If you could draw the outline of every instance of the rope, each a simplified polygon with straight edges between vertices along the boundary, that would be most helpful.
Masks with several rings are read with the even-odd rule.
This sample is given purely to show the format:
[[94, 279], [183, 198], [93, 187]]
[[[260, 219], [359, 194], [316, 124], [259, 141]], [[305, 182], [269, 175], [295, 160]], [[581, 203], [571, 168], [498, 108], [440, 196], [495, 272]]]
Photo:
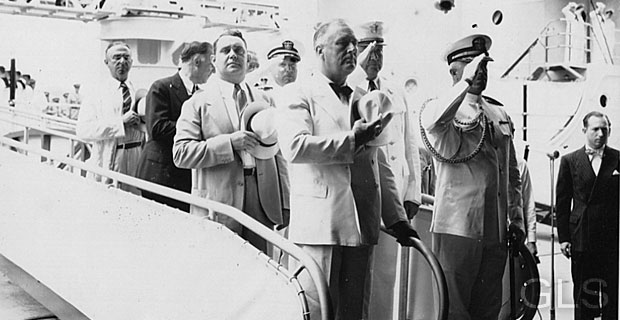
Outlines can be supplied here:
[[434, 98], [430, 98], [423, 103], [419, 113], [419, 123], [422, 140], [425, 146], [438, 161], [446, 163], [454, 164], [467, 162], [476, 156], [480, 151], [484, 143], [488, 124], [483, 112], [480, 112], [477, 116], [471, 123], [478, 122], [478, 124], [483, 123], [482, 130], [482, 134], [480, 140], [475, 148], [471, 153], [464, 157], [460, 158], [447, 158], [442, 155], [433, 147], [428, 138], [425, 130], [422, 124], [422, 114], [427, 104], [431, 101], [436, 99]]

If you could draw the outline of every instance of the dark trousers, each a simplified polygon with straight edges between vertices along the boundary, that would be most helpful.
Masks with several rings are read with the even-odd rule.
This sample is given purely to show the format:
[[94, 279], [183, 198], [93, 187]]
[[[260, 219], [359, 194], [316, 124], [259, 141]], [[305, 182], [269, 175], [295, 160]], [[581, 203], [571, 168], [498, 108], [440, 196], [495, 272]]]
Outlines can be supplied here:
[[[256, 172], [255, 170], [253, 175], [244, 175], [245, 180], [244, 199], [243, 209], [242, 211], [267, 227], [273, 230], [274, 223], [268, 218], [261, 205], [258, 192], [259, 187], [257, 181]], [[243, 227], [241, 234], [242, 237], [255, 247], [269, 255], [267, 241], [248, 229]]]
[[[327, 278], [329, 291], [336, 320], [354, 320], [367, 319], [369, 294], [372, 282], [372, 276], [370, 269], [374, 253], [374, 246], [366, 246], [352, 247], [332, 245], [313, 245], [297, 244], [315, 260]], [[301, 272], [300, 281], [306, 293], [310, 310], [311, 319], [320, 319], [320, 311], [317, 291], [306, 272]], [[292, 259], [290, 267], [294, 269], [298, 266], [295, 259]], [[381, 320], [389, 318], [385, 317]]]
[[449, 320], [497, 320], [502, 302], [502, 280], [507, 258], [507, 249], [505, 245], [495, 241], [487, 242], [448, 234], [432, 233], [432, 248], [443, 269], [447, 281], [449, 298]]
[[574, 252], [571, 258], [571, 271], [574, 285], [573, 294], [575, 306], [575, 320], [590, 320], [602, 314], [602, 319], [607, 320], [618, 319], [618, 253], [614, 251], [610, 252]]

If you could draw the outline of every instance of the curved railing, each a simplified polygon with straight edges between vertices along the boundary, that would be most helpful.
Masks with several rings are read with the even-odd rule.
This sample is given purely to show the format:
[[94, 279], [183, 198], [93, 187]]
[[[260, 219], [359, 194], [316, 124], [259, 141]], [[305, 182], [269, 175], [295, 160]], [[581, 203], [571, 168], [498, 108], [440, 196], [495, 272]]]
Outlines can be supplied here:
[[[413, 241], [413, 248], [418, 251], [427, 262], [432, 272], [438, 291], [438, 313], [437, 320], [445, 320], [448, 318], [449, 300], [448, 289], [446, 279], [441, 266], [438, 260], [429, 248], [420, 240], [416, 238], [411, 238]], [[394, 237], [396, 236], [389, 230], [382, 227], [382, 231]]]
[[[88, 164], [68, 156], [60, 156], [55, 153], [5, 137], [0, 137], [0, 144], [15, 149], [24, 154], [41, 156], [44, 161], [54, 165], [61, 163], [70, 171], [77, 169], [107, 178], [111, 181], [111, 186], [117, 187], [121, 184], [134, 186], [139, 189], [173, 198], [207, 210], [212, 217], [216, 212], [232, 218], [270, 243], [292, 257], [299, 261], [299, 267], [291, 271], [265, 255], [268, 265], [277, 272], [293, 282], [297, 288], [304, 319], [308, 320], [310, 316], [304, 289], [297, 279], [301, 272], [307, 271], [318, 293], [322, 320], [329, 320], [333, 319], [326, 278], [317, 263], [306, 253], [292, 242], [282, 237], [238, 209], [221, 203], [190, 195], [190, 194], [159, 185], [153, 183]], [[52, 127], [56, 124], [71, 123], [61, 119], [51, 119], [45, 115], [38, 115], [44, 120], [50, 120], [51, 125], [45, 125], [45, 121], [37, 123], [31, 114], [17, 110], [13, 108], [0, 107], [0, 121], [23, 127], [24, 133], [34, 129], [74, 141], [80, 141], [75, 135]]]

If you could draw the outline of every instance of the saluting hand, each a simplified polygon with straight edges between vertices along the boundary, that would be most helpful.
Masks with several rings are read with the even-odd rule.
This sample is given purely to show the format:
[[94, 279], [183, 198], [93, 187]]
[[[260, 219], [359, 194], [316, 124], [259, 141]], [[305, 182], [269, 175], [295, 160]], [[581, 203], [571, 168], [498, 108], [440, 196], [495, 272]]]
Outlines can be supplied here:
[[253, 148], [258, 144], [259, 137], [254, 133], [247, 131], [237, 131], [231, 134], [230, 139], [233, 149], [237, 151], [241, 151]]
[[358, 61], [360, 66], [364, 69], [366, 69], [369, 59], [376, 46], [377, 41], [372, 41], [358, 56]]
[[480, 55], [469, 65], [475, 65], [476, 67], [473, 77], [469, 78], [471, 81], [470, 86], [468, 92], [475, 95], [479, 95], [486, 89], [488, 80], [488, 71], [487, 66], [488, 62], [493, 61], [493, 59], [485, 55]]

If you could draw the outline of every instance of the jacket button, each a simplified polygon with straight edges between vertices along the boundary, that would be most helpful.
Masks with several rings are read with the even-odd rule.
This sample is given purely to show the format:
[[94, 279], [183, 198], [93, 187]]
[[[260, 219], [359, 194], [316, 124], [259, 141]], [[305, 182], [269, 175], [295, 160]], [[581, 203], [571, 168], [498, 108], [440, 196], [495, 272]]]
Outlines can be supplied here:
[[394, 145], [396, 143], [394, 141], [390, 141], [389, 143], [390, 145]]
[[390, 160], [391, 159], [392, 160], [396, 160], [396, 157], [395, 156], [391, 156]]

